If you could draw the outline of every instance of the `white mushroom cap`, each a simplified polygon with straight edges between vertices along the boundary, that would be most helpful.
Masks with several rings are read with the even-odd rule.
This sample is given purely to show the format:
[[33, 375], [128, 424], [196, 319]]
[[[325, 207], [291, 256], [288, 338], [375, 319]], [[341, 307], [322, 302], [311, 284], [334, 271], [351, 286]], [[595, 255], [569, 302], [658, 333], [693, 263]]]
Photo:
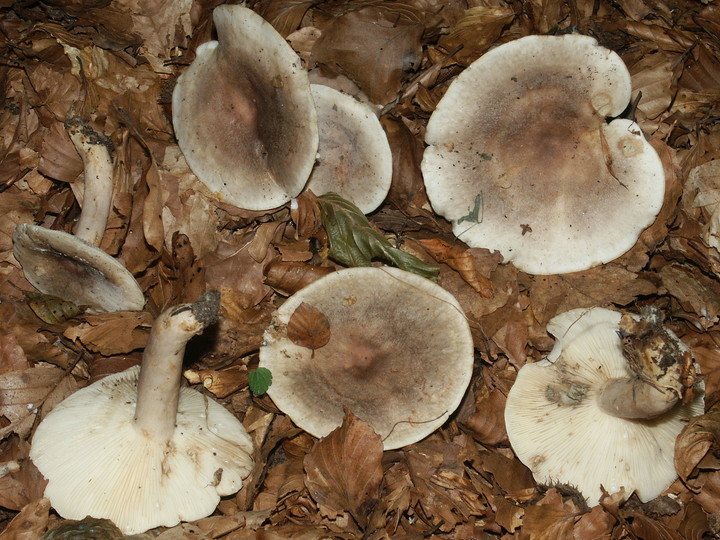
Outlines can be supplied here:
[[664, 175], [661, 161], [635, 123], [620, 119], [607, 123], [606, 117], [619, 115], [629, 103], [631, 88], [629, 72], [617, 54], [598, 45], [592, 37], [577, 35], [530, 36], [496, 47], [477, 60], [455, 79], [433, 113], [427, 127], [422, 169], [428, 196], [435, 211], [452, 222], [455, 235], [471, 246], [497, 250], [520, 269], [533, 274], [551, 274], [578, 271], [615, 259], [634, 245], [641, 231], [653, 222], [663, 203]]
[[319, 136], [318, 159], [306, 187], [318, 195], [334, 192], [351, 201], [365, 214], [372, 212], [381, 204], [389, 191], [392, 179], [392, 155], [388, 140], [377, 116], [369, 106], [346, 94], [327, 86], [314, 84], [311, 87], [318, 115]]
[[555, 347], [546, 360], [523, 366], [508, 396], [505, 413], [506, 428], [511, 445], [518, 458], [531, 469], [536, 480], [542, 483], [560, 482], [576, 486], [591, 506], [597, 505], [602, 494], [601, 486], [610, 494], [624, 490], [626, 498], [635, 491], [642, 502], [647, 502], [662, 493], [675, 479], [674, 456], [675, 440], [690, 418], [703, 413], [703, 399], [701, 394], [687, 405], [679, 405], [663, 415], [651, 420], [628, 420], [610, 415], [599, 408], [598, 398], [604, 385], [610, 381], [634, 376], [623, 354], [618, 329], [622, 314], [607, 309], [593, 308], [571, 310], [552, 319], [547, 328], [557, 339]]
[[123, 372], [109, 376], [75, 393], [54, 408], [38, 427], [33, 438], [30, 458], [49, 480], [45, 493], [56, 510], [66, 519], [81, 519], [88, 515], [110, 519], [126, 534], [140, 533], [157, 526], [174, 526], [180, 521], [190, 521], [210, 515], [216, 508], [220, 497], [237, 492], [252, 468], [252, 443], [240, 422], [221, 405], [192, 389], [181, 388], [176, 429], [167, 446], [148, 436], [134, 425], [139, 367], [133, 367]]
[[249, 210], [263, 210], [277, 207], [299, 194], [306, 183], [314, 163], [318, 142], [317, 120], [308, 76], [296, 54], [272, 26], [251, 10], [237, 5], [216, 7], [213, 14], [219, 41], [211, 41], [198, 47], [194, 62], [179, 78], [173, 94], [173, 122], [179, 145], [191, 169], [221, 200]]
[[21, 263], [25, 276], [34, 287], [43, 293], [55, 296], [82, 306], [88, 306], [89, 312], [109, 312], [127, 310], [132, 311], [141, 310], [145, 303], [143, 292], [131, 273], [119, 262], [99, 248], [65, 232], [52, 230], [29, 224], [22, 224], [17, 226], [13, 234], [13, 248], [15, 258]]
[[[458, 303], [452, 295], [431, 281], [411, 273], [393, 268], [358, 267], [335, 272], [311, 284], [288, 299], [277, 311], [260, 350], [260, 365], [272, 371], [273, 383], [268, 392], [275, 404], [299, 426], [313, 435], [321, 438], [343, 423], [344, 406], [370, 425], [382, 437], [385, 449], [398, 448], [420, 440], [442, 425], [459, 404], [471, 379], [474, 348], [468, 324]], [[288, 336], [288, 321], [303, 302], [322, 313], [329, 321], [330, 337], [326, 345], [314, 350], [293, 343]]]

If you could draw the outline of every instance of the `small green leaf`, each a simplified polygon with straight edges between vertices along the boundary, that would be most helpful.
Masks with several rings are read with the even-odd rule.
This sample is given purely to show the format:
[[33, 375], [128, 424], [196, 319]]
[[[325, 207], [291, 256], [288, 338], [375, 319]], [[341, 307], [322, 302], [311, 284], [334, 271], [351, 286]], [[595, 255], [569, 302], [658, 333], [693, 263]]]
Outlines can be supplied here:
[[262, 367], [258, 367], [257, 369], [249, 372], [248, 375], [248, 381], [249, 387], [252, 393], [257, 396], [265, 394], [272, 384], [272, 374], [269, 369]]
[[432, 280], [436, 280], [439, 272], [439, 267], [426, 263], [414, 256], [394, 247], [385, 237], [372, 226], [361, 210], [351, 202], [334, 193], [327, 193], [317, 198], [321, 211], [321, 219], [329, 240], [329, 257], [334, 260], [349, 267], [370, 266], [373, 259], [378, 259]]

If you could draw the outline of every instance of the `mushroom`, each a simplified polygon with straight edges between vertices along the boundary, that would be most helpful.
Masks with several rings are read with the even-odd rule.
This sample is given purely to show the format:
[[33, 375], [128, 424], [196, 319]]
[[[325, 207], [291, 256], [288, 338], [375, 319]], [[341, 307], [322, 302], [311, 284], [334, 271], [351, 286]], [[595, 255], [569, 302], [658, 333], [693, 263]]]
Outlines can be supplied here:
[[[474, 349], [468, 323], [456, 299], [440, 286], [415, 274], [389, 267], [356, 267], [335, 272], [315, 281], [286, 300], [274, 315], [260, 351], [260, 366], [272, 371], [273, 383], [268, 393], [278, 407], [300, 427], [315, 436], [323, 437], [342, 424], [345, 407], [366, 422], [382, 437], [385, 449], [398, 448], [420, 440], [442, 425], [459, 404], [469, 383], [473, 369]], [[326, 344], [301, 338], [319, 335], [318, 326], [330, 330]]]
[[531, 469], [536, 480], [546, 484], [557, 482], [576, 486], [591, 506], [598, 504], [604, 490], [611, 494], [624, 490], [625, 498], [636, 492], [641, 501], [646, 502], [661, 494], [675, 479], [674, 456], [675, 439], [690, 418], [703, 413], [703, 384], [697, 381], [697, 370], [689, 350], [663, 323], [656, 310], [634, 316], [600, 308], [570, 310], [553, 318], [548, 325], [548, 330], [557, 340], [553, 349], [545, 360], [522, 366], [507, 398], [505, 421], [510, 443], [518, 458]]
[[59, 514], [68, 519], [80, 519], [87, 516], [110, 519], [126, 534], [139, 533], [158, 526], [172, 526], [181, 521], [192, 521], [212, 514], [222, 496], [237, 492], [252, 468], [252, 443], [242, 424], [226, 409], [210, 398], [190, 388], [181, 388], [181, 371], [186, 342], [216, 320], [220, 301], [219, 293], [212, 291], [193, 304], [180, 304], [163, 312], [154, 323], [141, 365], [107, 377], [73, 394], [54, 408], [39, 425], [32, 440], [30, 457], [48, 481], [45, 494]]
[[73, 117], [67, 121], [68, 133], [84, 163], [84, 192], [82, 212], [75, 229], [75, 235], [30, 224], [19, 224], [13, 234], [13, 249], [15, 257], [21, 265], [28, 281], [40, 292], [55, 296], [78, 305], [88, 306], [90, 312], [134, 311], [143, 309], [145, 301], [142, 291], [131, 273], [116, 260], [98, 247], [104, 233], [110, 209], [113, 187], [113, 165], [109, 150], [110, 140], [98, 134], [83, 121]]
[[665, 181], [662, 163], [636, 123], [625, 119], [605, 120], [623, 113], [631, 96], [631, 80], [627, 69], [617, 54], [598, 45], [592, 37], [578, 35], [528, 36], [499, 46], [479, 58], [454, 80], [430, 117], [426, 132], [422, 170], [428, 196], [435, 211], [452, 222], [454, 234], [470, 246], [496, 250], [519, 269], [532, 274], [553, 274], [580, 271], [617, 258], [633, 246], [641, 232], [654, 220], [663, 203]]
[[219, 39], [199, 45], [193, 63], [179, 78], [173, 92], [173, 123], [179, 145], [191, 169], [219, 200], [250, 210], [267, 210], [281, 205], [300, 193], [307, 181], [314, 163], [318, 142], [317, 118], [308, 76], [296, 54], [272, 26], [251, 10], [237, 5], [226, 5], [215, 8], [213, 18]]
[[369, 214], [381, 204], [389, 191], [392, 178], [392, 155], [387, 137], [376, 115], [369, 106], [346, 94], [327, 86], [314, 84], [311, 88], [318, 115], [319, 137], [318, 158], [306, 187], [318, 195], [334, 192], [351, 201], [365, 214]]

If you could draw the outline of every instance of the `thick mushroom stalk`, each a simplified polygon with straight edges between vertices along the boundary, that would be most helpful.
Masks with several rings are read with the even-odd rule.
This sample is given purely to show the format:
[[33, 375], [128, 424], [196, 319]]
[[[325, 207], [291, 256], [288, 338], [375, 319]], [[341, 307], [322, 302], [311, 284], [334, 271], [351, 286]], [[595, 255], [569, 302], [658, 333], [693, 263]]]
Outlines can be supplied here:
[[604, 412], [621, 418], [634, 419], [651, 419], [666, 413], [682, 400], [689, 389], [694, 386], [697, 376], [690, 351], [673, 332], [664, 327], [661, 313], [656, 309], [649, 309], [639, 316], [626, 314], [621, 318], [619, 334], [623, 344], [623, 352], [633, 373], [632, 376], [608, 381], [601, 390], [598, 399], [599, 406]]
[[79, 118], [75, 117], [68, 120], [67, 125], [68, 133], [84, 164], [84, 190], [82, 211], [74, 232], [77, 237], [94, 245], [99, 245], [104, 233], [110, 211], [113, 187], [113, 164], [109, 149], [111, 142], [108, 138], [100, 135]]
[[148, 436], [160, 441], [165, 441], [171, 438], [175, 429], [181, 380], [183, 358], [187, 342], [217, 320], [220, 303], [220, 294], [216, 291], [210, 291], [195, 303], [176, 306], [163, 312], [153, 326], [149, 340], [144, 353], [138, 384], [138, 394], [135, 418], [136, 425]]

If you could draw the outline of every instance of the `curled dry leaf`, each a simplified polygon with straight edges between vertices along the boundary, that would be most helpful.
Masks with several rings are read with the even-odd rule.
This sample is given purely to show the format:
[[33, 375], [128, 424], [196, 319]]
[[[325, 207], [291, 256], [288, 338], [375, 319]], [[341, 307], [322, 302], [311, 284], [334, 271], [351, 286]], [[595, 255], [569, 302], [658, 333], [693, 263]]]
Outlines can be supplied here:
[[459, 273], [468, 284], [484, 298], [493, 298], [493, 286], [490, 280], [479, 273], [475, 258], [469, 249], [456, 245], [452, 245], [439, 238], [431, 238], [418, 241], [429, 250], [432, 255], [438, 262], [446, 264]]
[[334, 271], [334, 269], [329, 267], [312, 265], [304, 262], [294, 261], [277, 261], [268, 265], [265, 269], [265, 283], [282, 294], [291, 295], [313, 282], [321, 278]]
[[698, 466], [712, 448], [718, 449], [720, 444], [720, 409], [715, 409], [701, 416], [692, 419], [679, 435], [675, 444], [675, 466], [681, 479], [686, 483], [693, 476]]
[[287, 327], [287, 336], [294, 344], [314, 350], [318, 349], [327, 344], [331, 336], [331, 332], [329, 320], [321, 311], [305, 302], [302, 302], [293, 313], [289, 320]]
[[343, 424], [318, 442], [303, 460], [306, 473], [305, 484], [320, 508], [323, 514], [331, 518], [348, 511], [361, 528], [365, 528], [369, 517], [378, 500], [383, 473], [382, 461], [383, 445], [380, 436], [376, 434], [370, 426], [346, 410]]

